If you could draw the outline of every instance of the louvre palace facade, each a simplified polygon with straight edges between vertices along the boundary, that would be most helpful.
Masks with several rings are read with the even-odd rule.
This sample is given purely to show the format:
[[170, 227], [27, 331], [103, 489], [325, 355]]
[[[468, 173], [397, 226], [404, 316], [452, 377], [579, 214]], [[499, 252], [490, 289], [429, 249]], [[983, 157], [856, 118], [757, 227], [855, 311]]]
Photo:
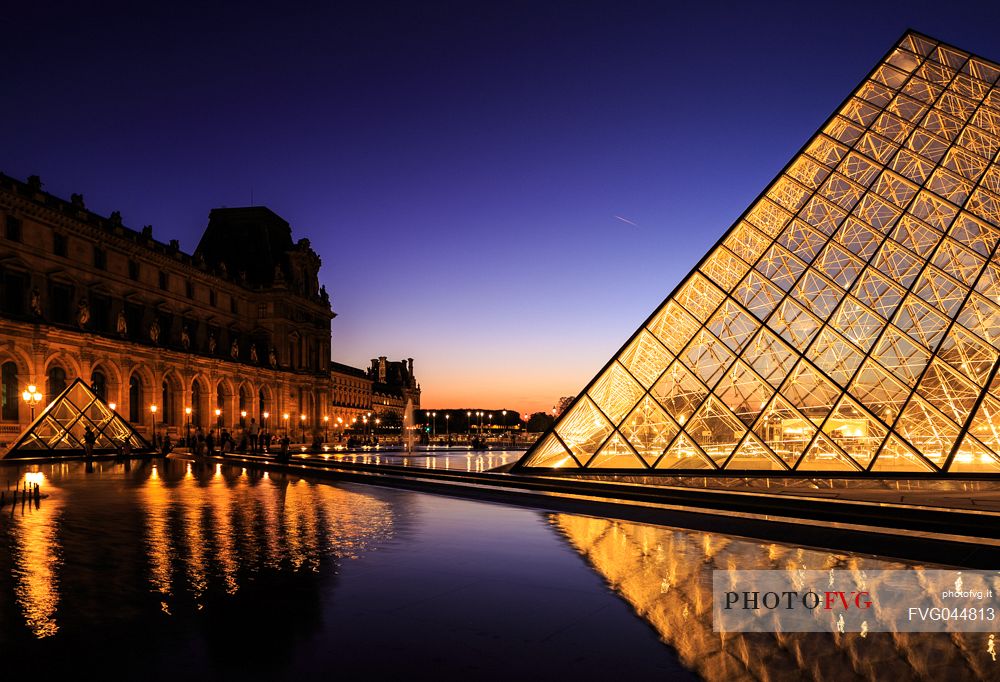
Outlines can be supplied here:
[[[44, 192], [37, 176], [22, 182], [0, 174], [0, 397], [0, 445], [8, 445], [31, 420], [31, 408], [19, 396], [32, 383], [44, 397], [34, 409], [37, 413], [76, 378], [80, 378], [146, 437], [170, 435], [175, 441], [197, 427], [237, 426], [254, 418], [274, 431], [282, 430], [285, 413], [294, 433], [323, 433], [328, 419], [372, 409], [371, 382], [331, 364], [331, 321], [335, 317], [328, 294], [317, 282], [321, 261], [306, 238], [293, 243], [290, 225], [265, 207], [212, 209], [206, 229], [193, 255], [182, 252], [177, 241], [159, 242], [149, 226], [137, 231], [123, 225], [117, 212], [106, 218], [87, 210], [80, 194], [67, 201]], [[419, 388], [414, 380], [410, 394], [419, 405]], [[352, 391], [336, 390], [349, 383]]]
[[910, 30], [900, 39], [702, 260], [634, 334], [520, 462], [519, 468], [644, 472], [765, 472], [769, 475], [826, 472], [849, 475], [934, 475], [1000, 474], [1000, 162], [1000, 65]]

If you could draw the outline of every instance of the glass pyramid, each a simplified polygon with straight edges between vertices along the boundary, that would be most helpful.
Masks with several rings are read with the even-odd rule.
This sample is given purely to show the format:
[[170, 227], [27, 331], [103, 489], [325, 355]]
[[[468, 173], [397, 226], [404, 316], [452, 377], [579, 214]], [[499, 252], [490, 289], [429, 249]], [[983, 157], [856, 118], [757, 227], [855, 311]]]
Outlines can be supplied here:
[[96, 436], [94, 452], [114, 452], [127, 439], [133, 452], [149, 451], [151, 446], [133, 428], [129, 423], [99, 399], [82, 380], [76, 379], [53, 402], [48, 405], [8, 451], [4, 457], [40, 457], [64, 454], [81, 454], [84, 450], [84, 431], [89, 424]]
[[671, 471], [786, 471], [850, 473], [1000, 473], [1000, 260], [996, 251], [1000, 238], [1000, 65], [908, 31], [746, 212], [521, 460], [520, 468]]

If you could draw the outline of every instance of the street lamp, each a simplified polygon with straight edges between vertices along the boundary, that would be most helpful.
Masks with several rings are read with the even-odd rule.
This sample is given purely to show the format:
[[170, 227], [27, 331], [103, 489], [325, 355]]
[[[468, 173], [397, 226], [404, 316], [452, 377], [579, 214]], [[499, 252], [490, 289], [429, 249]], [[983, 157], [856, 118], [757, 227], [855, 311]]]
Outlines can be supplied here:
[[450, 442], [450, 433], [449, 428], [450, 414], [445, 414], [446, 424], [446, 441]]
[[467, 410], [467, 435], [471, 430], [471, 412]]
[[282, 419], [284, 423], [285, 433], [286, 436], [288, 436], [289, 413], [283, 413], [282, 415]]
[[155, 445], [157, 437], [156, 415], [159, 407], [155, 404], [151, 404], [149, 409], [152, 415], [152, 422], [153, 440]]
[[222, 412], [220, 408], [216, 408], [214, 412], [217, 418], [217, 426], [221, 432], [222, 426], [222, 418], [221, 416]]
[[262, 431], [266, 431], [266, 420], [269, 418], [270, 414], [267, 410], [261, 413], [262, 418], [261, 429]]
[[432, 412], [431, 415], [433, 419], [432, 424], [432, 438], [436, 437], [436, 412]]
[[306, 415], [304, 414], [300, 414], [300, 421], [302, 438], [302, 442], [305, 442], [305, 432], [304, 434]]
[[241, 428], [245, 428], [245, 419], [247, 415], [247, 411], [242, 409], [240, 413], [241, 417], [241, 425], [240, 423]]
[[192, 407], [185, 407], [186, 423], [186, 439], [185, 441], [190, 449], [190, 423], [192, 411]]
[[31, 412], [31, 421], [34, 422], [34, 414], [35, 406], [42, 400], [43, 396], [37, 389], [36, 385], [29, 385], [26, 390], [22, 394], [22, 399], [30, 406]]
[[366, 442], [368, 438], [368, 431], [367, 427], [368, 423], [368, 416], [365, 416], [361, 419], [363, 419], [363, 425], [364, 423], [363, 432], [364, 435]]
[[112, 403], [108, 403], [108, 407], [113, 411], [115, 411], [117, 406], [115, 402], [110, 402]]

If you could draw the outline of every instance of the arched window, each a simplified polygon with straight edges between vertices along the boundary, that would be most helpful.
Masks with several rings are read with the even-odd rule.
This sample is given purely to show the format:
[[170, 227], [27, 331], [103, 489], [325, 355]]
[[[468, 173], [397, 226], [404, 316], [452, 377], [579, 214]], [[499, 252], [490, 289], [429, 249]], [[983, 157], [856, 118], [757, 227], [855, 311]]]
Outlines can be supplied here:
[[[221, 382], [217, 385], [216, 407], [220, 412], [220, 416], [215, 418], [217, 425], [224, 425], [225, 407], [225, 391]], [[215, 411], [213, 409], [213, 416], [215, 415]]]
[[0, 369], [0, 401], [0, 419], [11, 421], [18, 421], [18, 411], [19, 399], [17, 368], [15, 362], [5, 362]]
[[101, 370], [97, 369], [93, 371], [91, 379], [91, 388], [97, 397], [102, 401], [107, 402], [107, 380], [105, 375]]
[[192, 405], [191, 403], [192, 413], [190, 419], [191, 424], [197, 427], [202, 425], [201, 417], [202, 399], [201, 385], [196, 379], [192, 385]]
[[172, 423], [172, 409], [171, 392], [168, 381], [164, 380], [161, 386], [161, 398], [160, 413], [158, 416], [160, 422], [167, 424]]
[[48, 371], [46, 387], [46, 399], [47, 403], [51, 403], [66, 387], [66, 372], [61, 366], [52, 366]]
[[133, 423], [137, 424], [142, 422], [142, 418], [143, 412], [142, 408], [143, 398], [142, 385], [138, 376], [133, 374], [130, 378], [129, 383], [129, 420]]

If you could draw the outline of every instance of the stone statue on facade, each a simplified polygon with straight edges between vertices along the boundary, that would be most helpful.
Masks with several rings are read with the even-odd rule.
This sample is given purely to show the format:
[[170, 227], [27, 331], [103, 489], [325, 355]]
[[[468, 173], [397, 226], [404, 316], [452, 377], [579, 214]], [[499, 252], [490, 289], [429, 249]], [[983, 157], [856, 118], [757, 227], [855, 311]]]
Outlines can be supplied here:
[[276, 350], [273, 346], [269, 351], [268, 358], [269, 365], [273, 368], [277, 368], [277, 359]]
[[181, 336], [181, 341], [183, 349], [186, 351], [190, 349], [191, 341], [189, 331], [187, 325], [184, 325], [182, 329]]
[[113, 226], [121, 226], [122, 222], [121, 212], [116, 210], [111, 213], [109, 217], [109, 220]]
[[216, 349], [217, 343], [214, 333], [211, 333], [208, 342], [208, 348], [209, 354], [214, 354]]
[[30, 307], [32, 314], [38, 317], [42, 317], [42, 311], [40, 299], [40, 293], [37, 287], [32, 289], [30, 297]]
[[149, 328], [149, 333], [150, 339], [154, 344], [158, 343], [160, 335], [161, 330], [158, 321], [154, 320]]
[[117, 317], [116, 326], [116, 331], [120, 336], [125, 337], [128, 333], [126, 316], [124, 310], [119, 310]]
[[231, 344], [230, 354], [233, 359], [239, 359], [239, 348], [238, 341], [234, 339]]
[[89, 304], [86, 298], [80, 300], [78, 306], [77, 321], [80, 328], [85, 328], [90, 319], [90, 311]]
[[250, 358], [251, 362], [255, 363], [255, 364], [259, 362], [257, 350], [255, 344], [251, 344], [250, 349]]

